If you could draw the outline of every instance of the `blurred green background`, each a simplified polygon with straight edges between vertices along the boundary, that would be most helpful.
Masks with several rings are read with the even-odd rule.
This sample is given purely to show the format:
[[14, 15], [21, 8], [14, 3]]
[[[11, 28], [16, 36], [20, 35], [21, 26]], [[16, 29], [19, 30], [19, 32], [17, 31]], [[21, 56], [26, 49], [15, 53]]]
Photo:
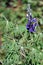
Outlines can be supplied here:
[[[0, 65], [43, 65], [43, 0], [0, 0]], [[28, 32], [27, 33], [26, 26], [26, 25], [28, 21], [26, 17], [27, 11], [27, 7], [29, 3], [32, 11], [32, 16], [37, 18], [37, 21], [39, 25], [37, 28], [37, 32], [33, 34], [32, 34]]]

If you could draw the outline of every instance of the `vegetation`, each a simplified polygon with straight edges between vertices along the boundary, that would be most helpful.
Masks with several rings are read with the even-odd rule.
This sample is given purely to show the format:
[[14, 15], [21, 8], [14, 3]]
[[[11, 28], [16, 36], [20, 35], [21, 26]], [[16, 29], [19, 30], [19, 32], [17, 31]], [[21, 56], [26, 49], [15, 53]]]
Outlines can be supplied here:
[[[43, 65], [43, 2], [42, 4], [43, 1], [39, 0], [11, 0], [8, 2], [8, 0], [1, 0], [0, 3], [0, 65]], [[38, 24], [38, 26], [36, 28], [36, 32], [35, 33], [31, 33], [27, 31], [26, 26], [26, 25], [28, 21], [27, 17], [26, 19], [27, 9], [27, 4], [30, 3], [32, 11], [32, 16], [35, 17], [36, 17]], [[6, 3], [6, 2], [9, 3], [9, 5], [7, 4]], [[19, 4], [20, 3], [22, 4]]]

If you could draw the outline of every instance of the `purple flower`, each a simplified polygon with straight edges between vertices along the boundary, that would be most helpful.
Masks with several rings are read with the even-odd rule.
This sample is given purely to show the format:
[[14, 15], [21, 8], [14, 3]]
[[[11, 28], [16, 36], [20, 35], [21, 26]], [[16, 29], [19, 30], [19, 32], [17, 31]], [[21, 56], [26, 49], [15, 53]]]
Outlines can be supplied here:
[[33, 16], [29, 15], [29, 19], [27, 24], [26, 27], [29, 32], [35, 32], [36, 31], [35, 28], [37, 26], [37, 22], [36, 18], [32, 18], [32, 17]]

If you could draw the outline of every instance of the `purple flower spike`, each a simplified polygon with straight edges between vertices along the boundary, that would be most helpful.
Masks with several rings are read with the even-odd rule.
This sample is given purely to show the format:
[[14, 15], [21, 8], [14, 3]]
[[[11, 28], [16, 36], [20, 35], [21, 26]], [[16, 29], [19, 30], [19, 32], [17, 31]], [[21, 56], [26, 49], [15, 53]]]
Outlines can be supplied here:
[[36, 18], [33, 18], [31, 13], [30, 4], [28, 4], [28, 10], [27, 8], [28, 12], [27, 10], [28, 15], [27, 13], [28, 22], [26, 26], [26, 28], [29, 32], [33, 32], [32, 33], [36, 31], [35, 28], [38, 24], [37, 25], [37, 21]]
[[32, 18], [32, 15], [29, 19], [27, 24], [26, 27], [29, 32], [35, 32], [35, 27], [37, 26], [37, 22], [36, 18]]

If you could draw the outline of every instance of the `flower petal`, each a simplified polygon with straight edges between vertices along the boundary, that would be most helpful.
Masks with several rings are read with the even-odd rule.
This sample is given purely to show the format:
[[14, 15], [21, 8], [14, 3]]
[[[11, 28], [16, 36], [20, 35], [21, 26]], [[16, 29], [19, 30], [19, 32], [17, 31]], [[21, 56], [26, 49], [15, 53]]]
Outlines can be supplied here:
[[30, 21], [33, 22], [37, 22], [37, 20], [38, 19], [34, 18]]
[[32, 26], [29, 30], [29, 32], [33, 32]]
[[26, 28], [28, 31], [29, 29], [29, 27], [27, 23]]
[[33, 29], [34, 28], [39, 25], [36, 23], [34, 23], [33, 25]]

